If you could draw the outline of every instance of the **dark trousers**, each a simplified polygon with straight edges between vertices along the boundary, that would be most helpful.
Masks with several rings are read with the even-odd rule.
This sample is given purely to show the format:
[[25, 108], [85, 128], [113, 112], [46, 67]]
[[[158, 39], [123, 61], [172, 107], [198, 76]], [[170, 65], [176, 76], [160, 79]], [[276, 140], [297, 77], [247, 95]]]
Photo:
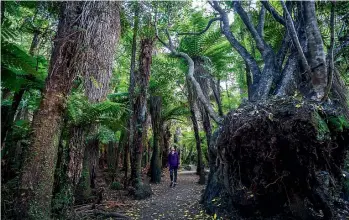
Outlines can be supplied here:
[[177, 180], [177, 171], [178, 167], [170, 167], [170, 176], [171, 182], [176, 182]]

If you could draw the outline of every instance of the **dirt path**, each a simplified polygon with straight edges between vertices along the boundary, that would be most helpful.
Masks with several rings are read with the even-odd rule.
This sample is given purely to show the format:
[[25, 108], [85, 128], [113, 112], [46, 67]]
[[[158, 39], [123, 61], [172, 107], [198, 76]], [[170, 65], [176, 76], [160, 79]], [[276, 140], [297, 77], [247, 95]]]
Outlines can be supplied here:
[[140, 201], [134, 201], [134, 204], [124, 213], [132, 219], [154, 220], [158, 219], [212, 219], [212, 217], [206, 215], [199, 204], [200, 197], [204, 188], [204, 186], [197, 184], [198, 180], [198, 176], [194, 174], [180, 174], [178, 177], [178, 185], [173, 188], [169, 187], [170, 183], [168, 175], [162, 177], [162, 184], [151, 184], [154, 195], [148, 199]]

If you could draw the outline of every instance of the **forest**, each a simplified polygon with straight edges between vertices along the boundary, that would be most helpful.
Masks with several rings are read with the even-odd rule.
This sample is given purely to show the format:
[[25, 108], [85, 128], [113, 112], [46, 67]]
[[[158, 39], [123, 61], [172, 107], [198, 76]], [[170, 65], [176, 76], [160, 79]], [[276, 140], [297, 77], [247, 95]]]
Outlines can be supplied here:
[[1, 219], [207, 219], [276, 220], [280, 219], [343, 220], [349, 217], [349, 1], [267, 1], [193, 1], [1, 1]]

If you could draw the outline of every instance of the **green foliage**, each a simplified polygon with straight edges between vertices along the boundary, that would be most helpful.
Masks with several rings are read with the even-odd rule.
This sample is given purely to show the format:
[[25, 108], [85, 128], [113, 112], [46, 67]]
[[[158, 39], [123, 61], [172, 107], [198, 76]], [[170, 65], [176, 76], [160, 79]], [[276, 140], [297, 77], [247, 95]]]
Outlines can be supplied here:
[[317, 126], [317, 139], [319, 140], [323, 140], [327, 138], [328, 138], [329, 130], [327, 124], [324, 119], [322, 119], [320, 115], [316, 112], [314, 114], [314, 118], [315, 126]]
[[[221, 31], [216, 24], [212, 24], [209, 30], [204, 33], [200, 35], [190, 35], [183, 37], [180, 41], [179, 50], [184, 52], [188, 54], [191, 58], [200, 57], [204, 57], [210, 61], [211, 66], [212, 70], [210, 72], [219, 78], [230, 68], [230, 64], [232, 61], [232, 51], [231, 47], [229, 43], [226, 39], [221, 33]], [[198, 32], [204, 30], [208, 23], [209, 18], [205, 17], [201, 11], [192, 14], [188, 21], [185, 23], [181, 23], [178, 28], [179, 32], [188, 32], [188, 30], [192, 32]]]
[[163, 123], [170, 120], [174, 120], [181, 121], [183, 117], [189, 116], [189, 108], [187, 105], [183, 104], [172, 108], [164, 108], [164, 110], [162, 113], [162, 121]]
[[87, 97], [79, 93], [75, 93], [69, 97], [67, 110], [70, 123], [76, 125], [86, 125], [95, 122], [105, 125], [114, 130], [117, 130], [117, 128], [120, 128], [120, 120], [123, 113], [127, 110], [123, 104], [113, 102], [109, 100], [104, 101], [99, 103], [92, 104], [88, 102]]
[[58, 220], [59, 219], [63, 219], [63, 217], [66, 217], [67, 213], [67, 212], [71, 207], [73, 203], [74, 200], [73, 193], [69, 187], [65, 187], [53, 197], [52, 204], [52, 211]]
[[110, 142], [114, 142], [118, 141], [119, 137], [117, 137], [117, 133], [105, 126], [101, 126], [98, 130], [98, 140], [103, 144], [108, 144]]
[[327, 117], [327, 122], [330, 128], [335, 131], [338, 132], [342, 132], [346, 129], [349, 129], [349, 123], [343, 115], [335, 117], [336, 116], [332, 116], [328, 118]]
[[34, 57], [25, 52], [20, 46], [10, 41], [15, 38], [16, 32], [10, 29], [5, 26], [1, 36], [2, 40], [1, 45], [1, 64], [2, 80], [3, 86], [10, 89], [14, 91], [18, 91], [21, 87], [29, 88], [33, 88], [42, 89], [44, 84], [44, 80], [46, 76], [47, 72], [47, 62], [45, 58], [41, 57]]
[[113, 190], [121, 190], [122, 188], [122, 184], [119, 182], [112, 182], [109, 188]]

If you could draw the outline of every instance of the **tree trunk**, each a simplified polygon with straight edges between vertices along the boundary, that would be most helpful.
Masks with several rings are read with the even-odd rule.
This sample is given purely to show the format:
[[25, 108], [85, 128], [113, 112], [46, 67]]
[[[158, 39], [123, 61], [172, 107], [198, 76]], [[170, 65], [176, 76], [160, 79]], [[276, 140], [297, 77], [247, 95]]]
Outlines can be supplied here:
[[168, 155], [170, 147], [170, 141], [171, 135], [170, 128], [170, 124], [169, 122], [167, 123], [162, 125], [162, 155], [160, 155], [160, 156], [162, 160], [162, 168], [165, 168], [167, 166], [168, 162]]
[[192, 87], [190, 83], [189, 79], [187, 79], [188, 93], [188, 98], [190, 107], [191, 117], [196, 142], [197, 156], [197, 173], [200, 177], [199, 183], [202, 184], [206, 183], [205, 182], [205, 178], [203, 170], [203, 164], [202, 160], [203, 158], [201, 146], [201, 141], [199, 133], [199, 129], [196, 116], [195, 113], [194, 100]]
[[[82, 68], [86, 75], [84, 82], [85, 94], [87, 96], [90, 103], [96, 103], [104, 100], [109, 90], [109, 85], [112, 75], [113, 61], [116, 45], [118, 41], [120, 33], [119, 8], [119, 3], [97, 2], [91, 2], [87, 7], [91, 7], [91, 15], [86, 20], [84, 26], [88, 27], [92, 34], [87, 34], [83, 39], [86, 48], [89, 61], [84, 64]], [[92, 124], [86, 128], [83, 128], [79, 126], [73, 129], [80, 133], [79, 137], [73, 135], [70, 141], [70, 151], [69, 168], [68, 172], [72, 178], [80, 178], [83, 167], [85, 144], [86, 136], [96, 131], [98, 125]], [[97, 154], [90, 154], [89, 157], [96, 156], [97, 158], [89, 158], [89, 160], [98, 161], [98, 148], [98, 144], [89, 144], [88, 146], [92, 148], [95, 147], [96, 149], [89, 149]], [[86, 167], [83, 169], [90, 169], [89, 173], [98, 172], [98, 163], [90, 163], [90, 167]], [[67, 183], [71, 185], [73, 193], [79, 180], [80, 179], [73, 179], [69, 177]], [[104, 11], [103, 15], [94, 12]], [[95, 179], [90, 179], [91, 184]], [[93, 26], [87, 26], [92, 22]], [[91, 175], [91, 178], [95, 178], [95, 175]], [[79, 140], [73, 140], [77, 138]], [[93, 56], [88, 55], [93, 54]]]
[[[211, 100], [209, 99], [210, 93], [210, 77], [208, 72], [205, 68], [204, 65], [204, 61], [200, 58], [195, 58], [194, 61], [195, 64], [194, 75], [202, 90], [206, 98], [206, 100]], [[210, 119], [208, 113], [204, 107], [200, 102], [197, 102], [197, 106], [199, 107], [202, 123], [206, 137], [207, 141], [207, 146], [209, 147], [211, 137], [212, 129]], [[193, 91], [195, 95], [196, 98], [196, 96], [195, 91]], [[221, 115], [221, 113], [218, 114]]]
[[[134, 105], [135, 77], [136, 56], [137, 44], [138, 29], [139, 23], [139, 7], [137, 2], [136, 5], [134, 15], [133, 40], [132, 38], [132, 42], [131, 60], [130, 71], [130, 82], [128, 92], [129, 90], [129, 97], [130, 109], [134, 109]], [[135, 125], [133, 114], [131, 113], [129, 121], [128, 120], [127, 141], [125, 147], [125, 157], [124, 161], [125, 175], [125, 181], [124, 186], [125, 188], [128, 184], [128, 178], [129, 166], [131, 165], [129, 161], [128, 161], [131, 156], [131, 148], [133, 148], [133, 144], [135, 129], [134, 125]]]
[[133, 186], [136, 187], [142, 182], [141, 175], [141, 163], [143, 148], [143, 133], [146, 122], [147, 114], [147, 99], [148, 87], [150, 75], [150, 70], [152, 58], [152, 53], [154, 40], [150, 38], [146, 38], [141, 40], [140, 46], [139, 67], [139, 71], [135, 71], [135, 85], [138, 91], [134, 98], [131, 102], [133, 102], [132, 122], [131, 123], [134, 129], [134, 133], [132, 138], [130, 138], [131, 154], [132, 159], [131, 168], [131, 181]]
[[162, 126], [161, 123], [161, 111], [162, 101], [161, 97], [157, 96], [152, 96], [150, 100], [150, 109], [152, 125], [153, 133], [153, 152], [151, 160], [151, 182], [156, 183], [160, 183], [161, 179], [161, 172], [160, 153], [159, 141], [161, 132], [160, 130]]
[[[33, 128], [32, 143], [27, 152], [20, 181], [20, 196], [18, 206], [19, 209], [17, 213], [20, 218], [32, 218], [36, 219], [41, 218], [48, 219], [50, 215], [50, 211], [53, 182], [53, 176], [56, 163], [57, 150], [65, 105], [66, 98], [70, 92], [75, 78], [79, 71], [85, 73], [92, 67], [86, 64], [101, 65], [93, 59], [106, 58], [107, 62], [111, 61], [109, 65], [101, 66], [106, 71], [111, 70], [113, 58], [109, 53], [103, 57], [105, 52], [99, 41], [104, 36], [110, 37], [107, 41], [103, 38], [103, 43], [112, 56], [119, 34], [120, 27], [119, 22], [118, 3], [106, 2], [63, 2], [57, 36], [51, 59], [49, 74], [39, 109], [34, 116], [33, 123]], [[103, 54], [95, 54], [93, 57], [88, 54], [94, 51], [92, 49], [95, 43]], [[96, 6], [100, 6], [110, 12], [105, 16], [95, 11], [100, 12], [101, 8]], [[96, 17], [102, 18], [104, 22], [95, 22]], [[89, 31], [80, 31], [87, 30], [87, 26]]]

